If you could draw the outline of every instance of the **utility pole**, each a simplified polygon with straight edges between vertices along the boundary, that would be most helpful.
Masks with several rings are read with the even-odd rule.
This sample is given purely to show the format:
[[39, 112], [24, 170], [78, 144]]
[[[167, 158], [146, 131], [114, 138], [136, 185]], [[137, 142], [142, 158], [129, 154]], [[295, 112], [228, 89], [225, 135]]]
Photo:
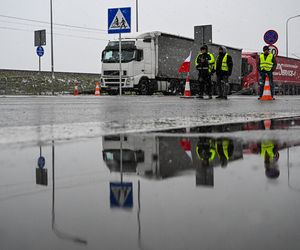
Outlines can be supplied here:
[[136, 0], [136, 32], [138, 32], [138, 0]]
[[288, 57], [288, 22], [292, 19], [299, 17], [300, 17], [300, 15], [296, 15], [296, 16], [289, 17], [286, 22], [286, 57]]
[[53, 17], [52, 4], [52, 0], [50, 0], [50, 15], [51, 31], [51, 65], [52, 81], [52, 93], [54, 96], [54, 80], [55, 79], [54, 72], [54, 64], [53, 47]]

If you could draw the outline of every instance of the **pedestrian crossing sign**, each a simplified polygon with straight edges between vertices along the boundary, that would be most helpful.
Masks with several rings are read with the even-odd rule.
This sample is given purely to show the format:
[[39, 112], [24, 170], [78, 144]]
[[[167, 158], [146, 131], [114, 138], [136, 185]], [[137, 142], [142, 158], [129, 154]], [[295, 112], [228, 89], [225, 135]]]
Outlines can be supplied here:
[[130, 33], [131, 31], [131, 8], [129, 7], [127, 8], [116, 8], [108, 9], [108, 33]]
[[113, 207], [128, 208], [132, 208], [133, 206], [133, 186], [131, 182], [110, 182], [110, 206]]

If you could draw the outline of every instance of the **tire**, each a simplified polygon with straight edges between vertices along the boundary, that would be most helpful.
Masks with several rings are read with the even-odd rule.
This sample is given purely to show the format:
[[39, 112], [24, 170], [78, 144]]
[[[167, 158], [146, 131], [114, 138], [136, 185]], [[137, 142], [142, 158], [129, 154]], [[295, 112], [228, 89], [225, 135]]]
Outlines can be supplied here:
[[167, 89], [167, 94], [170, 95], [176, 95], [180, 94], [180, 81], [175, 79], [172, 79], [170, 82], [170, 83]]
[[150, 94], [149, 84], [149, 80], [146, 78], [142, 78], [139, 83], [139, 94], [142, 95], [150, 95], [151, 93]]

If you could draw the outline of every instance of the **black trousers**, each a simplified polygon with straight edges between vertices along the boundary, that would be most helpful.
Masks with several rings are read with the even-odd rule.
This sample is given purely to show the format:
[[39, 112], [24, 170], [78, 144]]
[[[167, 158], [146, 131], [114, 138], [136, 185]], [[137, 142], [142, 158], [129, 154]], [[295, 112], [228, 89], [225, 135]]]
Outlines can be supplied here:
[[208, 96], [212, 96], [212, 88], [211, 75], [207, 73], [208, 74], [200, 74], [200, 72], [198, 76], [199, 88], [199, 95], [202, 96], [203, 96], [205, 92]]
[[229, 88], [228, 76], [226, 75], [217, 75], [217, 84], [218, 92], [219, 96], [223, 97], [227, 97], [227, 95]]

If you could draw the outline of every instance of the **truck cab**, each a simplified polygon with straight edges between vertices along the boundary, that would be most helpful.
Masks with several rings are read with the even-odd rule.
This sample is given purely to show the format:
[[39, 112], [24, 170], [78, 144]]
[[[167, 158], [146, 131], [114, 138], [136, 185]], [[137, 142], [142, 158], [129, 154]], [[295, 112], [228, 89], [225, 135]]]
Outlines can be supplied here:
[[[135, 91], [144, 94], [149, 90], [147, 89], [148, 79], [154, 78], [153, 62], [154, 58], [154, 43], [153, 39], [138, 39], [126, 40], [121, 42], [122, 58], [121, 57], [122, 69], [122, 91]], [[119, 74], [120, 65], [119, 64], [119, 41], [110, 41], [103, 51], [101, 60], [102, 62], [102, 72], [100, 81], [102, 90], [109, 93], [119, 92], [120, 83]]]
[[257, 53], [242, 53], [242, 86], [243, 90], [248, 92], [252, 94], [257, 94], [258, 92], [258, 77], [257, 62], [258, 58], [257, 57]]

